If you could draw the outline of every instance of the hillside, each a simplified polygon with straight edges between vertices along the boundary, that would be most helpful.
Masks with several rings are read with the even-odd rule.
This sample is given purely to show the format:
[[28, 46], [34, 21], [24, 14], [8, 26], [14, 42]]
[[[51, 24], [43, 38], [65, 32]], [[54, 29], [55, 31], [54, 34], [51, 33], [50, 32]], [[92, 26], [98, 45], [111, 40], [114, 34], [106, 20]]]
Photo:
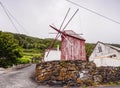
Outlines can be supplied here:
[[[33, 37], [21, 34], [17, 34], [8, 32], [4, 32], [0, 31], [0, 67], [7, 67], [17, 64], [24, 64], [32, 62], [34, 63], [38, 63], [43, 57], [45, 49], [47, 49], [51, 43], [52, 40], [53, 42], [53, 39], [48, 38], [44, 39], [38, 38]], [[53, 46], [54, 49], [59, 43], [60, 45], [60, 41], [58, 39], [54, 45]]]
[[[22, 34], [21, 34], [9, 33], [15, 36], [14, 37], [17, 41], [18, 39], [19, 45], [20, 46], [25, 49], [38, 49], [42, 52], [49, 47], [49, 46], [53, 40], [52, 38], [45, 38], [45, 39], [34, 37], [29, 36]], [[54, 44], [53, 48], [56, 48], [59, 43], [60, 46], [60, 40], [56, 40], [55, 44]]]
[[[53, 40], [52, 38], [45, 38], [45, 39], [33, 37], [22, 34], [21, 34], [9, 33], [15, 36], [13, 37], [18, 40], [19, 44], [19, 46], [21, 46], [24, 50], [26, 52], [30, 53], [31, 52], [35, 52], [36, 50], [40, 52], [42, 55], [43, 58], [43, 54], [46, 48], [47, 49], [48, 48]], [[87, 57], [88, 59], [95, 46], [95, 43], [86, 43], [85, 45]], [[60, 46], [60, 40], [57, 40], [54, 45], [53, 48], [56, 48], [59, 43]], [[120, 47], [120, 44], [109, 44], [117, 47]]]

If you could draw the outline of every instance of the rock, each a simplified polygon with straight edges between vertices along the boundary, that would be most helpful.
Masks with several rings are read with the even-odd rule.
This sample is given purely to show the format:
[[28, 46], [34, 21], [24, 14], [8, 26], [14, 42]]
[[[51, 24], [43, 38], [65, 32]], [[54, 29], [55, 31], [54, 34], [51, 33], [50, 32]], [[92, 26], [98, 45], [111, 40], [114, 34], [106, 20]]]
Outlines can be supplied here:
[[102, 83], [106, 83], [115, 82], [119, 82], [120, 80], [120, 71], [119, 67], [99, 67], [98, 70], [98, 74], [102, 76]]
[[66, 76], [67, 68], [64, 67], [60, 69], [60, 75], [61, 77], [65, 77]]
[[102, 67], [96, 68], [96, 66], [93, 62], [89, 62], [77, 60], [73, 61], [59, 61], [43, 62], [36, 65], [36, 75], [37, 81], [41, 84], [50, 85], [54, 86], [55, 85], [59, 86], [57, 85], [67, 85], [67, 87], [72, 86], [80, 86], [84, 85], [87, 86], [91, 86], [95, 84], [105, 83], [112, 82], [116, 82], [120, 81], [120, 68], [118, 67]]
[[44, 76], [40, 75], [37, 76], [37, 81], [39, 82], [43, 82], [44, 80]]
[[102, 76], [100, 75], [97, 75], [93, 76], [93, 77], [95, 85], [96, 84], [100, 84], [102, 81]]
[[79, 78], [77, 78], [77, 83], [80, 84], [82, 83], [82, 80]]
[[63, 85], [63, 88], [67, 88], [69, 87], [65, 85], [64, 87]]

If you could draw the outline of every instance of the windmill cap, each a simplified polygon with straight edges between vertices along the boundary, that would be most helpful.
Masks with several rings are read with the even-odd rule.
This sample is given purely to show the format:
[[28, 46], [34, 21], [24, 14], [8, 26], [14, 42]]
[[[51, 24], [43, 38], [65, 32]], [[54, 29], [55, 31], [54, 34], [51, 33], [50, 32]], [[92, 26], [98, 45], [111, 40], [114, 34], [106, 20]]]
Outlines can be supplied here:
[[85, 40], [85, 39], [78, 34], [71, 30], [65, 30], [64, 33], [68, 36], [72, 37], [82, 40], [86, 41]]

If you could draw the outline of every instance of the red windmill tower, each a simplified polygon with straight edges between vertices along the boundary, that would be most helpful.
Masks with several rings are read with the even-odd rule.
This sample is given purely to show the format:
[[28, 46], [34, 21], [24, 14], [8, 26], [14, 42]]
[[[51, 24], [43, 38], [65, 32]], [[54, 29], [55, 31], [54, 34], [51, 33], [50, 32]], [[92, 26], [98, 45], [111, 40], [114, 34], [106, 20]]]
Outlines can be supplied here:
[[61, 29], [64, 22], [70, 10], [70, 7], [69, 10], [68, 10], [66, 15], [59, 29], [58, 29], [55, 27], [51, 25], [49, 26], [58, 32], [55, 38], [52, 42], [49, 48], [48, 47], [48, 52], [46, 56], [46, 58], [49, 54], [49, 53], [55, 42], [59, 37], [60, 35], [61, 37], [61, 60], [86, 60], [85, 44], [85, 39], [80, 36], [71, 30], [64, 30], [69, 23], [78, 11], [79, 9], [76, 10], [76, 11], [70, 19], [62, 30]]

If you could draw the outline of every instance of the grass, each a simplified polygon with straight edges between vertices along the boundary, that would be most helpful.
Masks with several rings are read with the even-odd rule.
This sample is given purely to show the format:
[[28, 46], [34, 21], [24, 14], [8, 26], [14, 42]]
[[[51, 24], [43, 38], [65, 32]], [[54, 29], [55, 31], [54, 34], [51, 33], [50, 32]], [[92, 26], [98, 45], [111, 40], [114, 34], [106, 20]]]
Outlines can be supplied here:
[[21, 64], [26, 64], [31, 62], [31, 60], [29, 56], [23, 56], [23, 57], [18, 59], [18, 62]]
[[98, 85], [94, 85], [98, 87], [101, 86], [105, 87], [110, 86], [114, 86], [112, 87], [116, 86], [120, 86], [120, 81], [116, 82], [103, 83]]
[[19, 63], [23, 63], [23, 64], [32, 62], [33, 59], [33, 62], [37, 63], [37, 61], [38, 63], [41, 57], [42, 59], [43, 54], [39, 51], [41, 50], [35, 49], [23, 49], [23, 57], [19, 58], [18, 61]]
[[103, 84], [103, 85], [114, 86], [120, 86], [120, 81], [116, 82], [111, 82]]
[[23, 56], [29, 56], [31, 58], [35, 56], [43, 57], [42, 56], [42, 52], [41, 54], [40, 50], [36, 49], [23, 49]]

